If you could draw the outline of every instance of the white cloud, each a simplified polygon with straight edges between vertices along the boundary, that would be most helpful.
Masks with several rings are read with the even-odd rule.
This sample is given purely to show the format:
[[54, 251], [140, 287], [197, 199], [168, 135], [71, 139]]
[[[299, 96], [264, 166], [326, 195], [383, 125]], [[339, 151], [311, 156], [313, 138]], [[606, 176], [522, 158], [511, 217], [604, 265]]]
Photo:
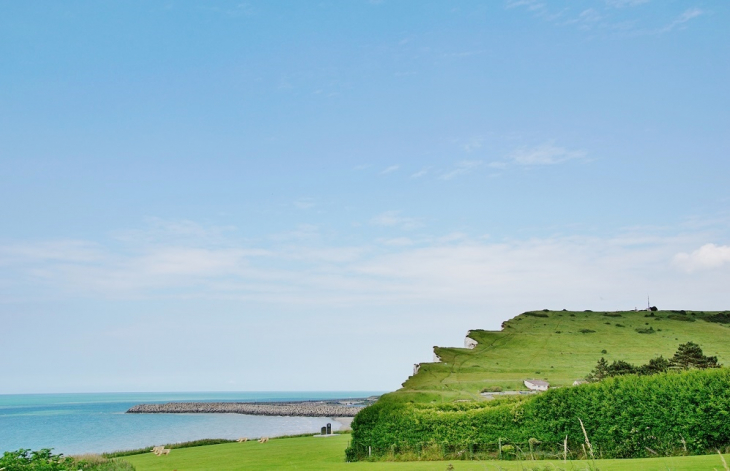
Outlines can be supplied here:
[[97, 262], [105, 257], [104, 249], [91, 242], [76, 240], [61, 240], [48, 242], [14, 244], [0, 247], [0, 265], [14, 263], [21, 261], [33, 263], [56, 262], [83, 263]]
[[676, 266], [690, 273], [695, 271], [711, 269], [720, 267], [727, 263], [730, 263], [730, 246], [718, 245], [708, 243], [690, 253], [681, 252], [675, 255], [673, 261]]
[[401, 216], [399, 211], [386, 211], [372, 218], [370, 222], [372, 225], [388, 227], [399, 227], [408, 230], [423, 226], [422, 224], [418, 219]]
[[586, 152], [579, 150], [570, 150], [566, 148], [555, 146], [553, 143], [549, 142], [538, 146], [529, 148], [525, 147], [515, 150], [508, 156], [511, 161], [519, 165], [528, 166], [553, 165], [576, 159], [580, 159], [586, 157]]
[[481, 148], [483, 143], [483, 139], [476, 138], [471, 140], [468, 143], [463, 146], [465, 152], [470, 153], [476, 150]]
[[[339, 246], [324, 243], [316, 226], [304, 225], [291, 233], [263, 240], [254, 245], [230, 237], [214, 244], [203, 234], [199, 240], [144, 243], [111, 239], [104, 243], [53, 241], [0, 246], [0, 284], [17, 299], [28, 293], [33, 299], [43, 296], [114, 299], [186, 299], [192, 297], [241, 300], [296, 306], [305, 304], [335, 306], [358, 304], [395, 306], [399, 304], [461, 306], [525, 309], [540, 307], [591, 307], [601, 297], [611, 302], [602, 308], [632, 308], [649, 292], [661, 305], [691, 305], [705, 309], [719, 306], [730, 280], [730, 270], [713, 270], [730, 264], [730, 246], [697, 243], [704, 236], [663, 236], [644, 228], [607, 237], [553, 237], [522, 240], [498, 240], [471, 237], [464, 231], [421, 237], [416, 241], [408, 237], [381, 238], [374, 244]], [[390, 210], [373, 218], [370, 224], [406, 229], [420, 226], [422, 222]], [[690, 243], [700, 248], [688, 254], [680, 251]], [[679, 271], [698, 272], [689, 279]], [[505, 311], [497, 317], [504, 318], [517, 312]]]
[[483, 162], [475, 160], [464, 160], [456, 164], [456, 168], [441, 175], [440, 178], [444, 180], [450, 180], [462, 175], [469, 173], [475, 169], [481, 166]]
[[299, 209], [304, 209], [302, 210], [310, 209], [315, 206], [315, 204], [313, 198], [300, 198], [295, 201], [294, 202], [294, 206], [298, 208]]
[[412, 176], [410, 177], [415, 179], [420, 178], [428, 174], [430, 170], [431, 167], [426, 167], [411, 175]]
[[617, 8], [632, 7], [647, 3], [651, 0], [605, 0], [606, 5], [610, 7]]
[[275, 240], [309, 239], [317, 237], [319, 234], [319, 230], [318, 226], [310, 224], [300, 224], [293, 230], [280, 233], [272, 235], [271, 238]]
[[386, 168], [382, 171], [380, 172], [382, 176], [383, 175], [384, 175], [392, 173], [398, 170], [401, 167], [398, 165], [393, 165]]
[[410, 246], [414, 244], [413, 240], [409, 238], [405, 237], [397, 237], [399, 238], [383, 239], [379, 239], [376, 241], [384, 245], [391, 246], [396, 246], [401, 247]]
[[487, 164], [488, 167], [498, 169], [505, 169], [508, 165], [508, 163], [503, 161], [494, 161]]
[[546, 7], [545, 3], [537, 0], [508, 0], [506, 4], [506, 8], [509, 9], [520, 7], [526, 7], [529, 11], [541, 10]]
[[697, 8], [692, 8], [685, 11], [680, 15], [674, 20], [674, 21], [654, 32], [658, 34], [666, 33], [682, 27], [687, 22], [697, 17], [701, 16], [704, 12]]

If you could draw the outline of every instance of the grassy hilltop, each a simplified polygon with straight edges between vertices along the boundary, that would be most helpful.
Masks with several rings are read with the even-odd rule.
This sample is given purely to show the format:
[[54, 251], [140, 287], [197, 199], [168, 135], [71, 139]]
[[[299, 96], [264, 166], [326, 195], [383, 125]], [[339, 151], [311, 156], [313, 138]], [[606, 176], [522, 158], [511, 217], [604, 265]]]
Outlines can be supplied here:
[[408, 378], [401, 389], [388, 395], [388, 399], [422, 402], [438, 402], [464, 399], [483, 400], [479, 393], [484, 389], [497, 387], [507, 390], [525, 390], [523, 379], [541, 379], [549, 381], [552, 387], [569, 386], [576, 380], [584, 378], [602, 356], [609, 361], [622, 360], [640, 365], [659, 355], [670, 358], [680, 344], [691, 341], [700, 345], [706, 355], [715, 355], [724, 366], [730, 365], [730, 312], [680, 311], [628, 311], [622, 312], [528, 311], [503, 323], [501, 331], [471, 330], [467, 336], [479, 342], [474, 349], [434, 347], [434, 352], [442, 361], [437, 363], [422, 363], [417, 374]]

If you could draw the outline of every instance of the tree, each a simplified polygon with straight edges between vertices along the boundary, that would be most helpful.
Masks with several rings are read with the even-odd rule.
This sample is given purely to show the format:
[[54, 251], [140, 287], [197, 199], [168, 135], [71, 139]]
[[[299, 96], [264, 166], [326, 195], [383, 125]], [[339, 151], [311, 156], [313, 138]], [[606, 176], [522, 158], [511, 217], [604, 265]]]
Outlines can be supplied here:
[[608, 376], [612, 377], [638, 373], [637, 372], [637, 368], [633, 365], [625, 361], [621, 360], [617, 360], [612, 363], [607, 369]]
[[677, 351], [669, 362], [671, 368], [686, 370], [694, 368], [700, 369], [713, 368], [718, 368], [722, 365], [719, 364], [716, 356], [705, 356], [700, 346], [692, 341], [679, 346]]
[[670, 364], [669, 360], [663, 358], [663, 355], [658, 357], [650, 360], [649, 363], [638, 368], [638, 373], [641, 375], [651, 375], [661, 373], [668, 371]]
[[596, 366], [586, 378], [587, 381], [592, 382], [598, 382], [609, 376], [608, 373], [608, 363], [603, 356], [596, 364]]

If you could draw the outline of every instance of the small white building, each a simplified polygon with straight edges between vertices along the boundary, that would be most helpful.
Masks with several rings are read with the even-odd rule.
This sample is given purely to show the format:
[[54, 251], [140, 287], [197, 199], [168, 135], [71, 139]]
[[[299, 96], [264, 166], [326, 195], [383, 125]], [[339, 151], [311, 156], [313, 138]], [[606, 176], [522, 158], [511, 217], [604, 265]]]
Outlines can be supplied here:
[[524, 380], [524, 384], [528, 389], [536, 391], [544, 391], [548, 390], [549, 386], [549, 382], [541, 380]]

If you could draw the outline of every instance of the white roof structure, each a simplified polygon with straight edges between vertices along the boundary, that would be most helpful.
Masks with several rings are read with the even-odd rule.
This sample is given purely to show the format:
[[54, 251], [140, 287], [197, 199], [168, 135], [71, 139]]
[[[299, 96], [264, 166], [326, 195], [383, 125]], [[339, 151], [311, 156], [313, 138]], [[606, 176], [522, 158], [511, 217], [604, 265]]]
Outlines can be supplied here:
[[524, 383], [527, 388], [533, 390], [544, 391], [548, 389], [549, 387], [549, 382], [541, 380], [525, 380]]

